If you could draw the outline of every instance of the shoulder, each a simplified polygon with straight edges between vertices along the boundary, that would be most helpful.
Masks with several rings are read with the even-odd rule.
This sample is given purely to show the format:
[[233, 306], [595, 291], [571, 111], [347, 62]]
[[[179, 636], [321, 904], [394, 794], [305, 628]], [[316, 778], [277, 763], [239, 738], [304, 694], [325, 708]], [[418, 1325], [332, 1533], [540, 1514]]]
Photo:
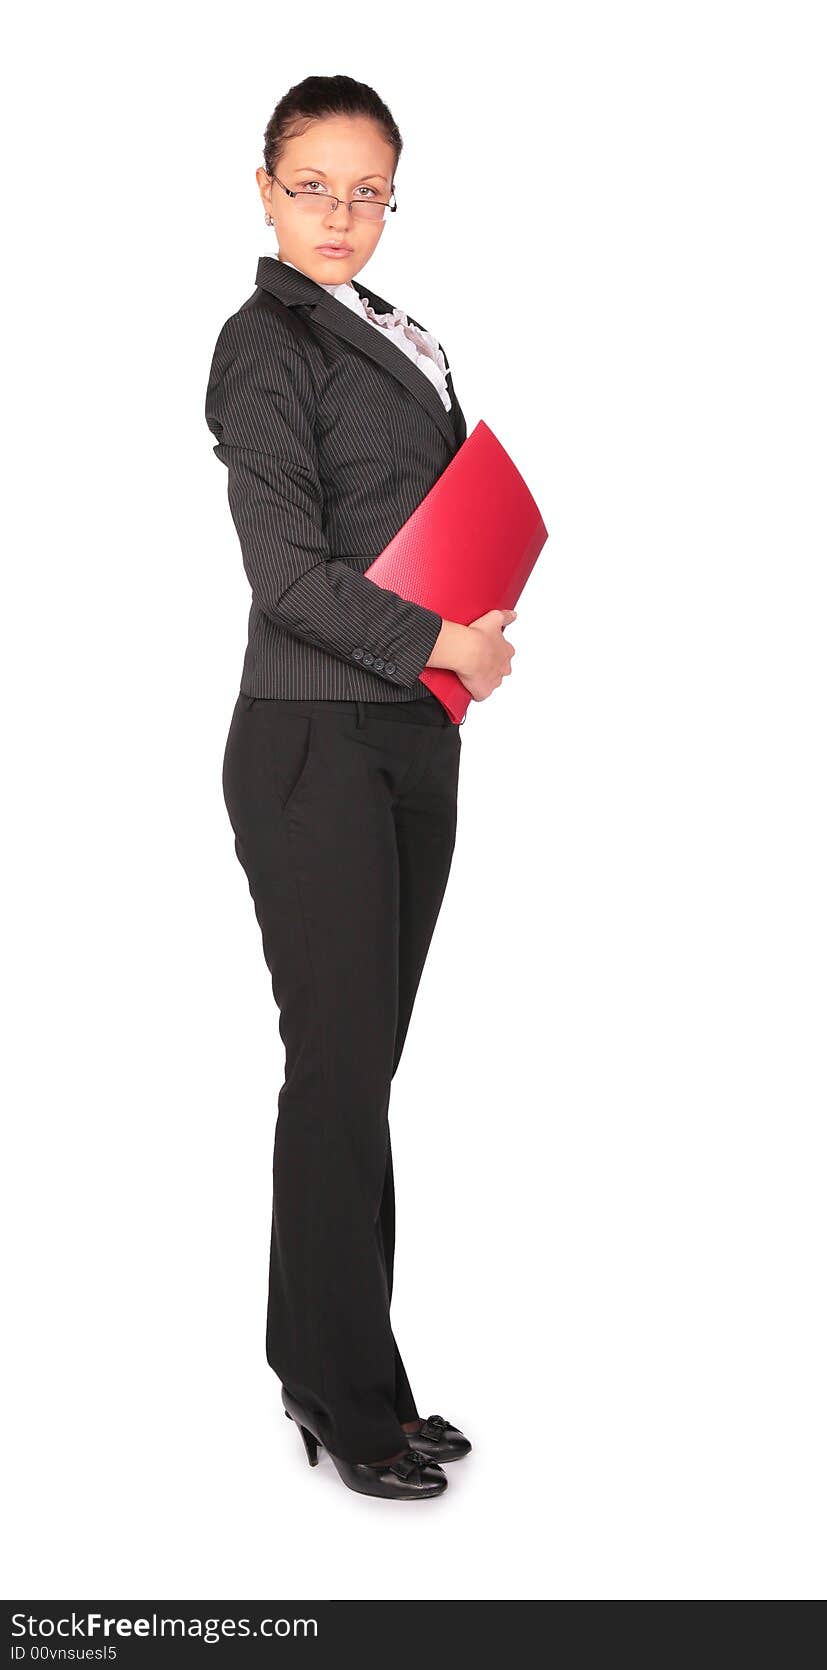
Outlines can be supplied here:
[[303, 359], [302, 341], [303, 329], [301, 323], [293, 319], [290, 308], [265, 290], [257, 288], [237, 310], [225, 320], [220, 329], [214, 348], [212, 371], [213, 376], [232, 365], [247, 365], [260, 371], [273, 367], [295, 368]]
[[290, 309], [263, 290], [258, 289], [221, 326], [214, 348], [208, 378], [205, 407], [208, 424], [215, 433], [231, 412], [279, 407], [293, 411], [312, 411], [315, 399], [313, 380], [301, 340], [301, 324], [296, 325], [290, 318]]

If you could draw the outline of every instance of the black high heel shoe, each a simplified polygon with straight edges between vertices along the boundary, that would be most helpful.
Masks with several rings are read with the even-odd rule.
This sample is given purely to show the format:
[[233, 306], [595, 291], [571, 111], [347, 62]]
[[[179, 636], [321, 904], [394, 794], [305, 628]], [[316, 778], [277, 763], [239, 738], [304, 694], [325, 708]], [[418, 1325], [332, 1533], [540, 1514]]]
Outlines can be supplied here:
[[[395, 1461], [378, 1466], [367, 1463], [352, 1463], [327, 1450], [341, 1479], [350, 1488], [360, 1493], [399, 1500], [417, 1500], [437, 1496], [445, 1490], [448, 1482], [441, 1465], [412, 1445]], [[319, 1434], [313, 1415], [282, 1388], [281, 1396], [286, 1416], [298, 1425], [310, 1466], [317, 1466], [319, 1448], [326, 1448]]]
[[462, 1432], [439, 1414], [433, 1414], [423, 1421], [419, 1432], [407, 1433], [410, 1445], [431, 1458], [434, 1462], [443, 1463], [461, 1458], [471, 1450], [472, 1444]]

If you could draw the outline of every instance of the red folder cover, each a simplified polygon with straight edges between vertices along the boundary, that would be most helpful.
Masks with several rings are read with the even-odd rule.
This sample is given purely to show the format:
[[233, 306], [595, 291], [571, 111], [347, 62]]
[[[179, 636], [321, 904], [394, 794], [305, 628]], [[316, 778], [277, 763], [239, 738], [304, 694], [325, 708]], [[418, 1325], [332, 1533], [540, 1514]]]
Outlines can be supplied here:
[[[513, 609], [549, 534], [537, 506], [517, 468], [488, 425], [481, 419], [419, 505], [365, 572], [370, 579], [465, 626], [492, 608]], [[437, 696], [455, 723], [461, 722], [473, 698], [459, 677], [450, 669], [426, 668], [419, 679]]]

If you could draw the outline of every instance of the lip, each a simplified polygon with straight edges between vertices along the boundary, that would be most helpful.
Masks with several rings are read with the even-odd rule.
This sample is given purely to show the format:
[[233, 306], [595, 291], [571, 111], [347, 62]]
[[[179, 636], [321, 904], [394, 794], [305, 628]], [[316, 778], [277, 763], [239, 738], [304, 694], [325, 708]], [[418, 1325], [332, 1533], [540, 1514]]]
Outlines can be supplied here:
[[317, 251], [322, 254], [327, 256], [340, 257], [346, 254], [352, 253], [352, 246], [345, 244], [338, 244], [330, 243], [321, 246], [317, 246]]

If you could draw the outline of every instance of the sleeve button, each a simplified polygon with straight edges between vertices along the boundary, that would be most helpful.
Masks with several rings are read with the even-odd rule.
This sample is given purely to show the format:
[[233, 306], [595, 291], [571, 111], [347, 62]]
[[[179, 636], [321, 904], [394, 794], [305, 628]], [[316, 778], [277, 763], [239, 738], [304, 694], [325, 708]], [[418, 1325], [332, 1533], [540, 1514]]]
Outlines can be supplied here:
[[352, 658], [357, 660], [362, 660], [364, 655], [364, 650], [358, 647], [353, 649], [352, 654]]
[[383, 659], [376, 657], [373, 663], [375, 670], [379, 671], [383, 669], [386, 665]]
[[396, 664], [392, 661], [388, 661], [384, 663], [384, 668], [387, 673], [391, 673], [395, 672], [396, 668]]
[[373, 654], [367, 653], [363, 655], [363, 664], [367, 666], [373, 665], [374, 659]]

